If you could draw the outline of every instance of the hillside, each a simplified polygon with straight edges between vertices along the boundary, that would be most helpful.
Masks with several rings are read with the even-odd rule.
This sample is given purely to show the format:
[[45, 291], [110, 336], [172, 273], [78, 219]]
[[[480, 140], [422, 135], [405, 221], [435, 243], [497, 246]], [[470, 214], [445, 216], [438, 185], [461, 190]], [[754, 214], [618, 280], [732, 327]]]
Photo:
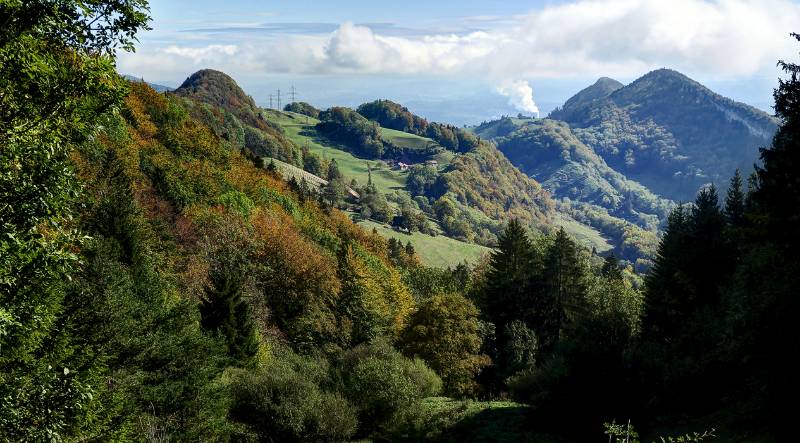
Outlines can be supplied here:
[[676, 71], [661, 69], [649, 73], [626, 86], [619, 88], [594, 86], [569, 99], [563, 108], [553, 113], [550, 117], [567, 121], [577, 137], [604, 159], [609, 166], [646, 186], [654, 192], [674, 200], [687, 201], [693, 199], [699, 186], [709, 183], [724, 185], [735, 169], [749, 170], [758, 157], [758, 148], [768, 144], [776, 129], [776, 120], [762, 111], [719, 95]]
[[566, 123], [550, 119], [513, 119], [507, 118], [485, 123], [473, 129], [481, 137], [492, 138], [501, 152], [518, 168], [538, 181], [559, 201], [558, 208], [572, 217], [600, 231], [617, 246], [617, 254], [631, 261], [641, 258], [652, 259], [657, 239], [655, 233], [675, 204], [657, 196], [640, 184], [630, 180], [612, 169], [591, 149], [577, 139]]
[[504, 119], [483, 124], [475, 128], [475, 133], [481, 136], [499, 132], [496, 128], [514, 126], [510, 133], [493, 139], [500, 151], [518, 168], [538, 181], [557, 198], [567, 198], [593, 204], [607, 209], [610, 213], [654, 230], [658, 225], [660, 220], [665, 219], [672, 206], [671, 202], [657, 196], [640, 184], [630, 180], [607, 165], [604, 160], [577, 138], [566, 123], [551, 119], [525, 120], [516, 125]]
[[262, 117], [252, 98], [244, 92], [230, 76], [219, 71], [205, 69], [196, 72], [187, 78], [182, 85], [170, 93], [191, 100], [189, 108], [194, 117], [211, 127], [217, 135], [230, 142], [237, 148], [245, 148], [255, 155], [273, 157], [297, 166], [302, 166], [302, 155], [298, 147], [289, 140], [279, 126], [270, 123]]
[[[310, 104], [287, 105], [287, 109], [297, 109], [305, 113], [259, 109], [231, 77], [218, 71], [202, 70], [189, 77], [174, 94], [187, 100], [186, 105], [194, 116], [212, 127], [219, 136], [259, 157], [273, 158], [287, 164], [279, 169], [299, 178], [301, 169], [324, 180], [326, 168], [334, 159], [347, 184], [355, 180], [350, 186], [353, 195], [369, 195], [366, 185], [370, 182], [379, 195], [377, 205], [388, 205], [388, 209], [380, 209], [378, 222], [394, 224], [397, 214], [419, 220], [413, 227], [416, 236], [430, 240], [419, 243], [424, 247], [436, 248], [433, 235], [442, 234], [460, 243], [493, 246], [506, 221], [516, 217], [534, 230], [549, 232], [562, 225], [588, 246], [604, 252], [608, 247], [607, 242], [621, 246], [622, 240], [591, 226], [585, 221], [577, 222], [573, 211], [559, 211], [557, 204], [537, 181], [519, 170], [494, 146], [469, 131], [440, 123], [430, 123], [395, 103], [382, 100], [359, 106], [359, 112], [340, 107], [318, 112]], [[454, 265], [460, 262], [446, 262], [428, 251], [419, 251], [428, 263]], [[372, 204], [356, 199], [357, 213], [369, 205], [368, 218], [376, 214]], [[392, 165], [398, 161], [416, 164], [406, 171]], [[633, 261], [642, 256], [635, 253], [621, 254], [617, 254]], [[436, 166], [423, 166], [423, 161], [436, 160]], [[245, 134], [243, 141], [237, 132], [240, 124]], [[643, 211], [642, 224], [650, 223]], [[477, 254], [467, 254], [466, 258], [473, 259]]]
[[[555, 215], [556, 204], [537, 182], [519, 171], [492, 143], [480, 142], [468, 152], [462, 153], [440, 148], [429, 150], [418, 159], [437, 160], [436, 168], [413, 167], [407, 171], [402, 171], [382, 161], [356, 157], [351, 153], [357, 150], [339, 140], [331, 140], [327, 134], [320, 132], [319, 120], [295, 113], [265, 110], [264, 114], [269, 121], [281, 126], [290, 139], [324, 159], [334, 159], [348, 179], [355, 178], [361, 184], [367, 183], [369, 172], [378, 190], [388, 196], [390, 202], [398, 209], [403, 205], [411, 205], [414, 209], [425, 212], [435, 224], [447, 236], [472, 243], [492, 246], [506, 221], [512, 218], [519, 218], [534, 229], [549, 231], [562, 224]], [[393, 144], [399, 139], [420, 140], [430, 144], [431, 139], [397, 129], [389, 129], [379, 126], [379, 133]], [[597, 231], [588, 236], [583, 232], [577, 236], [599, 250], [607, 250], [605, 242]], [[570, 221], [564, 224], [573, 234], [592, 229], [572, 220], [570, 215], [563, 214]], [[449, 127], [455, 139], [478, 141], [475, 136], [461, 129]], [[424, 119], [408, 114], [411, 121], [430, 127]], [[410, 177], [420, 186], [408, 187]], [[405, 150], [398, 159], [409, 161]], [[439, 209], [445, 205], [453, 209], [437, 210], [437, 201]], [[380, 105], [389, 104], [395, 106], [392, 102], [378, 101]]]

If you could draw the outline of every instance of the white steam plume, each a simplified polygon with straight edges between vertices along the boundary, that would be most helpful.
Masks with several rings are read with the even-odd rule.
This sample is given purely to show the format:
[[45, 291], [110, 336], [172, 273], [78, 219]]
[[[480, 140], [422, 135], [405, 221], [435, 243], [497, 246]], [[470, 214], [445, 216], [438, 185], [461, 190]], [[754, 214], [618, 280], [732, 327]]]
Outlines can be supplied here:
[[519, 110], [535, 114], [538, 119], [539, 115], [539, 109], [534, 100], [533, 95], [533, 90], [527, 81], [519, 80], [513, 81], [504, 81], [496, 90], [502, 95], [508, 97], [508, 103]]

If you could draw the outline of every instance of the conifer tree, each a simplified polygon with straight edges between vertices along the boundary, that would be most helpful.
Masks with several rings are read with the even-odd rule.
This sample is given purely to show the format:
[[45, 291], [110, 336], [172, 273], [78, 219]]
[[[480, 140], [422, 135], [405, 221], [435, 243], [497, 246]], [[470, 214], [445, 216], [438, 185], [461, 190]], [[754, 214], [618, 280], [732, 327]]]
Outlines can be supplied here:
[[326, 177], [328, 181], [340, 180], [344, 178], [340, 171], [337, 163], [335, 159], [332, 159], [329, 164], [327, 170]]
[[741, 227], [743, 220], [746, 207], [745, 197], [743, 189], [743, 185], [740, 171], [737, 168], [734, 175], [731, 179], [725, 202], [725, 210], [724, 210], [728, 225], [735, 228]]
[[715, 307], [719, 300], [720, 292], [719, 285], [730, 277], [733, 271], [733, 251], [726, 236], [726, 217], [720, 207], [716, 189], [713, 185], [702, 190], [698, 195], [691, 211], [691, 238], [685, 258], [686, 266], [686, 272], [693, 288], [686, 299], [688, 312], [692, 312], [701, 307]]
[[643, 322], [643, 331], [650, 339], [658, 341], [666, 339], [675, 329], [679, 327], [681, 314], [680, 295], [687, 291], [685, 272], [683, 264], [683, 251], [687, 248], [690, 241], [689, 230], [689, 216], [684, 206], [678, 206], [669, 216], [667, 226], [660, 242], [655, 262], [645, 281], [646, 289], [645, 311]]
[[557, 233], [553, 243], [548, 250], [545, 260], [544, 282], [545, 286], [545, 296], [542, 300], [541, 313], [543, 317], [539, 332], [542, 349], [551, 349], [564, 334], [569, 325], [583, 308], [586, 289], [587, 268], [581, 259], [578, 247], [569, 237], [562, 227]]
[[619, 265], [619, 262], [616, 256], [612, 252], [604, 258], [603, 265], [601, 269], [601, 275], [608, 279], [615, 280], [622, 280], [623, 278], [622, 270]]
[[502, 330], [505, 324], [514, 319], [519, 318], [520, 299], [524, 299], [529, 288], [529, 281], [533, 264], [533, 250], [532, 245], [524, 229], [518, 220], [512, 218], [504, 232], [498, 237], [498, 249], [492, 253], [490, 261], [490, 270], [487, 277], [486, 302], [486, 309], [489, 317], [498, 330]]
[[237, 361], [245, 363], [256, 354], [258, 345], [253, 322], [251, 316], [249, 307], [242, 297], [242, 288], [243, 282], [240, 276], [223, 272], [216, 272], [210, 277], [211, 283], [206, 290], [206, 297], [201, 303], [200, 310], [202, 317], [201, 323], [204, 330], [220, 336], [228, 349], [228, 355]]

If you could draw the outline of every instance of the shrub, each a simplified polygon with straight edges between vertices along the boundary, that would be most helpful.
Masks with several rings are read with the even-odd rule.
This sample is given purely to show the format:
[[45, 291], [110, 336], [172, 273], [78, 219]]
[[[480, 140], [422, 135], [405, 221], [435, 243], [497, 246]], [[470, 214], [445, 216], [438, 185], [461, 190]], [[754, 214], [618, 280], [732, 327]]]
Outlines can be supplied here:
[[355, 432], [358, 424], [354, 408], [338, 393], [326, 390], [321, 387], [328, 380], [327, 360], [299, 356], [287, 350], [281, 350], [266, 366], [257, 371], [229, 370], [231, 377], [230, 388], [233, 399], [231, 415], [234, 419], [243, 423], [262, 440], [277, 441], [305, 441], [310, 440], [341, 441], [349, 439]]
[[386, 341], [380, 339], [368, 344], [359, 345], [346, 353], [342, 360], [342, 377], [346, 394], [353, 404], [358, 405], [361, 422], [368, 425], [363, 431], [368, 432], [391, 429], [413, 415], [415, 407], [423, 398], [436, 395], [441, 389], [442, 383], [438, 376], [419, 359], [409, 359], [403, 356]]

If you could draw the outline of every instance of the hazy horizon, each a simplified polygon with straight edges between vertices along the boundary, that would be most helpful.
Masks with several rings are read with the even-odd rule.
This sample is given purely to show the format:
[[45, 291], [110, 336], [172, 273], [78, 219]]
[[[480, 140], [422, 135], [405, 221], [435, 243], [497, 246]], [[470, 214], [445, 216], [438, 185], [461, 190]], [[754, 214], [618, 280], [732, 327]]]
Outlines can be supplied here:
[[721, 94], [772, 114], [772, 91], [778, 80], [777, 60], [789, 53], [791, 24], [800, 20], [800, 4], [785, 0], [759, 2], [742, 0], [720, 1], [683, 0], [666, 5], [633, 0], [534, 1], [511, 4], [491, 1], [466, 6], [453, 2], [438, 2], [434, 5], [417, 1], [405, 2], [403, 8], [375, 7], [361, 1], [345, 1], [332, 5], [278, 1], [265, 6], [256, 2], [237, 0], [226, 3], [224, 14], [214, 2], [197, 2], [191, 10], [163, 1], [151, 2], [152, 30], [142, 34], [136, 53], [120, 55], [119, 72], [175, 88], [196, 69], [213, 68], [230, 74], [261, 106], [268, 106], [268, 96], [281, 89], [285, 104], [287, 91], [294, 85], [299, 99], [323, 108], [333, 105], [353, 106], [376, 98], [392, 98], [427, 118], [462, 125], [516, 113], [545, 115], [575, 93], [605, 75], [627, 84], [651, 70], [666, 67], [681, 72]]

